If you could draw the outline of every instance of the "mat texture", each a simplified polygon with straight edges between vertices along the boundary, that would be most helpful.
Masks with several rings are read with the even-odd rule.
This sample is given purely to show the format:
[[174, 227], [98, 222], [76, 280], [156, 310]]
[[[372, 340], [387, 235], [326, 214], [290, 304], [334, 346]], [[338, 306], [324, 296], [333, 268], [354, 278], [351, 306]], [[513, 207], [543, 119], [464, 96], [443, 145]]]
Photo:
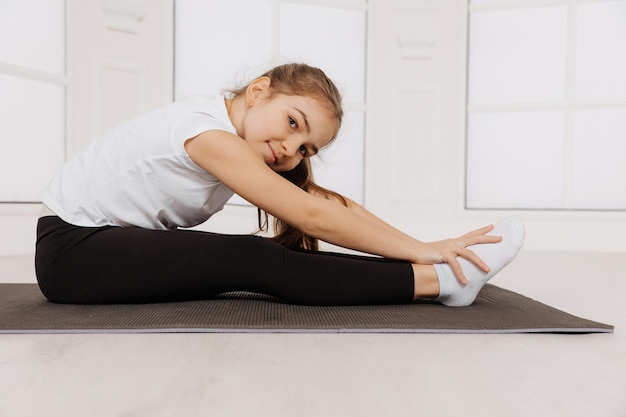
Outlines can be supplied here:
[[0, 284], [0, 333], [125, 333], [172, 332], [316, 332], [339, 333], [347, 332], [366, 333], [529, 333], [546, 332], [570, 333], [613, 332], [613, 326], [576, 317], [516, 293], [489, 284], [484, 287], [474, 304], [468, 307], [452, 308], [428, 302], [398, 305], [319, 307], [287, 304], [267, 296], [249, 293], [229, 293], [212, 300], [155, 304], [123, 305], [66, 305], [50, 303], [43, 297], [36, 284]]

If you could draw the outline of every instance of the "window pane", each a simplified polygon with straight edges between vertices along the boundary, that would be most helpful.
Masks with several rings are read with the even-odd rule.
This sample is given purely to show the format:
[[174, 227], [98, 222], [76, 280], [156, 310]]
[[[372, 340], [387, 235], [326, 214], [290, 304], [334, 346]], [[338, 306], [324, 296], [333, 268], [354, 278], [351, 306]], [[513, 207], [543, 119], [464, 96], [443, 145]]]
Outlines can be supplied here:
[[214, 94], [226, 89], [237, 87], [258, 76], [269, 68], [271, 55], [271, 2], [263, 0], [232, 0], [226, 1], [176, 0], [175, 71], [175, 91], [177, 99], [186, 94]]
[[365, 31], [366, 15], [364, 11], [343, 10], [334, 8], [302, 5], [298, 4], [281, 4], [280, 36], [280, 54], [289, 61], [302, 61], [321, 68], [337, 83], [344, 96], [344, 102], [363, 102], [365, 85]]
[[563, 112], [482, 113], [470, 114], [468, 119], [467, 204], [467, 208], [561, 208], [563, 197], [563, 181], [564, 117]]
[[39, 201], [38, 195], [63, 162], [64, 144], [64, 88], [62, 87], [0, 74], [0, 110], [4, 120], [0, 126], [0, 162], [0, 176], [3, 180], [0, 189], [0, 201], [9, 202], [18, 202]]
[[577, 25], [576, 80], [576, 96], [582, 98], [605, 98], [626, 97], [626, 1], [610, 1], [578, 5]]
[[469, 104], [560, 100], [564, 98], [565, 78], [566, 24], [567, 7], [547, 7], [534, 9], [480, 12], [470, 14], [469, 51]]
[[60, 75], [65, 75], [64, 55], [65, 35], [64, 0], [1, 0], [0, 5], [0, 62], [23, 66]]
[[576, 112], [574, 171], [574, 188], [573, 201], [575, 208], [584, 209], [626, 209], [626, 165], [623, 160], [626, 153], [626, 109], [604, 109], [582, 110]]
[[364, 150], [363, 142], [364, 132], [364, 114], [359, 112], [347, 112], [344, 118], [343, 125], [339, 134], [334, 143], [321, 151], [319, 157], [312, 158], [314, 177], [318, 184], [344, 195], [359, 203], [363, 204]]

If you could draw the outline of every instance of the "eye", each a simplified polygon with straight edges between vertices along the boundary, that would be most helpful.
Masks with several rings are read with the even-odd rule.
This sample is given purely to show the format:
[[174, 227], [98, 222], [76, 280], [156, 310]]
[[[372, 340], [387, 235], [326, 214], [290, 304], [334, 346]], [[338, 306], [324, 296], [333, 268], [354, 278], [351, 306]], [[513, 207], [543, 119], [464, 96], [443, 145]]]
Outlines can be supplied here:
[[296, 120], [292, 117], [288, 117], [289, 122], [289, 126], [293, 129], [297, 129], [298, 128], [298, 124]]
[[307, 150], [305, 146], [303, 145], [302, 144], [299, 148], [299, 151], [303, 157], [306, 157], [307, 155]]

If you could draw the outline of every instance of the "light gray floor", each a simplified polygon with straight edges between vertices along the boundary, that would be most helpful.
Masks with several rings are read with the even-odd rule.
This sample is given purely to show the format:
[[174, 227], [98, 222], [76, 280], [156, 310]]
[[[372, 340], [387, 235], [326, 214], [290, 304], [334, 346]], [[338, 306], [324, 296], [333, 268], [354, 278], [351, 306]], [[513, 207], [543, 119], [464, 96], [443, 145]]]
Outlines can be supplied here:
[[[471, 335], [399, 334], [169, 334], [115, 335], [0, 335], [0, 416], [90, 417], [215, 416], [395, 416], [563, 416], [626, 417], [626, 254], [558, 253], [524, 252], [491, 282], [579, 316], [616, 325], [614, 334], [567, 335], [545, 334]], [[0, 258], [0, 282], [35, 282], [31, 257]]]

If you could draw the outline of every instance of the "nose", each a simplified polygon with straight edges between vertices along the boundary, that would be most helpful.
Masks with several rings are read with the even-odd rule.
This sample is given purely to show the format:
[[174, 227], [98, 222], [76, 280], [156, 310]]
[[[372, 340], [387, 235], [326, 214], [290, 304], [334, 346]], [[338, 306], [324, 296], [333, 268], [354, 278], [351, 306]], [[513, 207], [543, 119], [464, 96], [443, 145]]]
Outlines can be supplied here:
[[282, 145], [284, 150], [284, 156], [291, 158], [300, 155], [299, 148], [300, 150], [301, 142], [298, 138], [292, 136], [282, 141]]
[[300, 152], [300, 148], [303, 142], [296, 137], [292, 136], [289, 138], [285, 139], [281, 142], [282, 150], [282, 156], [280, 162], [281, 171], [282, 170], [288, 171], [293, 169], [300, 163], [303, 158], [302, 154]]

